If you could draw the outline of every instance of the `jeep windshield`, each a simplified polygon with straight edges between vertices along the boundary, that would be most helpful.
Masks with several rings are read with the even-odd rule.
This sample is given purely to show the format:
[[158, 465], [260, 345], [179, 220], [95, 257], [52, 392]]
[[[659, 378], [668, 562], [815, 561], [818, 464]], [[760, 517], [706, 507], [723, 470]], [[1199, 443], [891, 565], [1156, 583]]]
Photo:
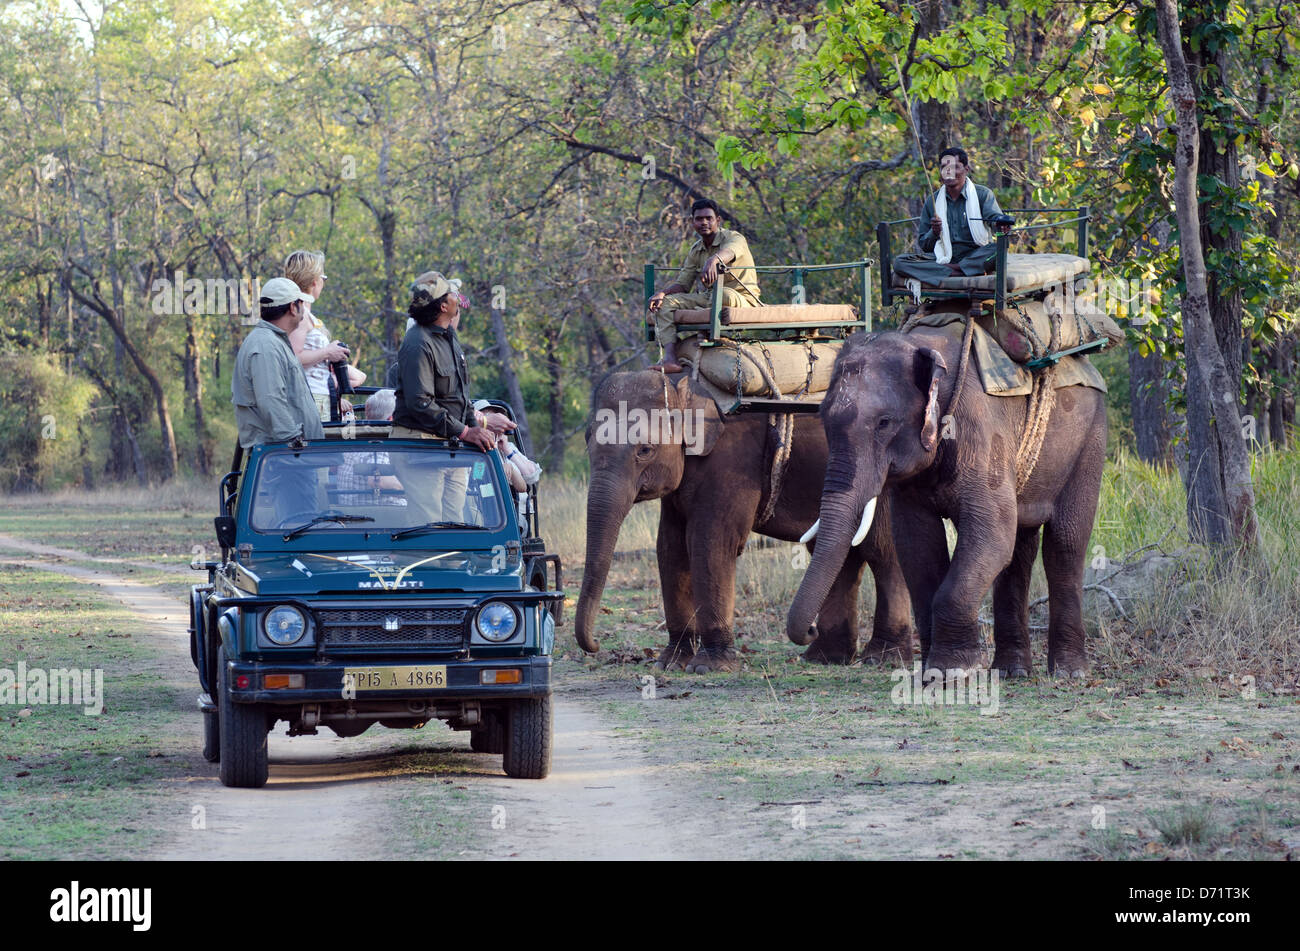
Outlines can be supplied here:
[[490, 458], [481, 452], [461, 450], [455, 453], [426, 446], [403, 446], [391, 442], [357, 442], [346, 447], [311, 447], [297, 452], [287, 449], [268, 450], [261, 458], [254, 481], [250, 524], [254, 531], [308, 537], [331, 532], [366, 532], [394, 534], [435, 524], [426, 531], [480, 529], [495, 530], [505, 526], [506, 513], [515, 509], [503, 495]]

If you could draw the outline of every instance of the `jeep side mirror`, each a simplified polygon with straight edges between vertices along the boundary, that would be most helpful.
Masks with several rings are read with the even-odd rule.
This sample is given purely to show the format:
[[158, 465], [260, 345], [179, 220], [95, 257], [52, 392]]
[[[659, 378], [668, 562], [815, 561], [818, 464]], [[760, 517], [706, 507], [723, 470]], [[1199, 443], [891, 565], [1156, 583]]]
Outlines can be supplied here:
[[223, 549], [230, 549], [235, 547], [236, 537], [236, 521], [232, 516], [223, 516], [214, 517], [214, 524], [217, 540]]

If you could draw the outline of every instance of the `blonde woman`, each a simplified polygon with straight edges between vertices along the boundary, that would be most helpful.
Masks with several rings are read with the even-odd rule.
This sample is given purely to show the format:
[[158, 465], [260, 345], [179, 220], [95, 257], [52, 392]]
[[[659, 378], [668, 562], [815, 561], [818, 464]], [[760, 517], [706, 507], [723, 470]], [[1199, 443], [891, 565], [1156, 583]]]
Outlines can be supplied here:
[[[307, 302], [305, 316], [295, 332], [290, 335], [290, 341], [307, 377], [308, 385], [322, 421], [329, 421], [331, 417], [329, 379], [330, 364], [349, 358], [350, 350], [332, 339], [323, 324], [311, 311], [311, 304]], [[324, 253], [315, 251], [298, 250], [291, 253], [284, 262], [284, 276], [295, 282], [302, 291], [318, 300], [326, 278], [324, 271]], [[367, 376], [349, 365], [349, 377], [353, 387], [362, 384]]]

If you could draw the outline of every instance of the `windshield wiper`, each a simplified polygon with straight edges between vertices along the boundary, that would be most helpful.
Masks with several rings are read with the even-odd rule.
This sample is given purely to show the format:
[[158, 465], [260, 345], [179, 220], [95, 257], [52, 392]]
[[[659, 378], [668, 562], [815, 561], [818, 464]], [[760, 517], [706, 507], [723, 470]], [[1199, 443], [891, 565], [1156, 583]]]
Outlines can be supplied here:
[[392, 534], [392, 541], [414, 534], [426, 531], [455, 528], [459, 529], [486, 530], [485, 526], [453, 521], [437, 521], [401, 530]]
[[305, 524], [291, 531], [283, 536], [283, 540], [287, 541], [292, 540], [308, 531], [315, 525], [326, 522], [338, 522], [342, 523], [357, 522], [373, 522], [375, 518], [368, 516], [351, 515], [339, 513], [327, 513], [314, 518]]

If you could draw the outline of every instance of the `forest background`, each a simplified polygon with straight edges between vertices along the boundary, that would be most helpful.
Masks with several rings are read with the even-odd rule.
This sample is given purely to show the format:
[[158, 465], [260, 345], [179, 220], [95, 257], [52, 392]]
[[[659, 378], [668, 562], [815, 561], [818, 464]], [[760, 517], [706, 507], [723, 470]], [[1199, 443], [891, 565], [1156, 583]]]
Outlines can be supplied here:
[[[475, 396], [503, 397], [524, 408], [524, 446], [553, 473], [581, 475], [590, 387], [608, 371], [657, 359], [644, 334], [642, 267], [680, 262], [691, 241], [689, 201], [713, 196], [763, 264], [875, 259], [877, 222], [916, 214], [942, 148], [956, 144], [971, 154], [974, 181], [994, 187], [1004, 208], [1090, 208], [1090, 257], [1131, 345], [1099, 359], [1111, 388], [1111, 450], [1186, 469], [1187, 369], [1180, 301], [1185, 291], [1174, 199], [1176, 120], [1151, 4], [1036, 0], [761, 2], [324, 0], [12, 0], [0, 6], [0, 492], [119, 482], [150, 484], [220, 472], [235, 441], [228, 385], [252, 282], [271, 278], [293, 248], [324, 249], [329, 279], [316, 311], [374, 383], [389, 380], [412, 276], [431, 266], [464, 279], [475, 306], [462, 325]], [[1251, 449], [1286, 448], [1295, 414], [1297, 228], [1300, 223], [1300, 3], [1196, 0], [1177, 10], [1200, 128], [1199, 213], [1214, 330]], [[1074, 226], [1024, 239], [1012, 250], [1072, 248]], [[808, 286], [809, 300], [855, 300], [848, 277]], [[769, 303], [787, 300], [791, 289], [776, 276], [763, 289]]]

